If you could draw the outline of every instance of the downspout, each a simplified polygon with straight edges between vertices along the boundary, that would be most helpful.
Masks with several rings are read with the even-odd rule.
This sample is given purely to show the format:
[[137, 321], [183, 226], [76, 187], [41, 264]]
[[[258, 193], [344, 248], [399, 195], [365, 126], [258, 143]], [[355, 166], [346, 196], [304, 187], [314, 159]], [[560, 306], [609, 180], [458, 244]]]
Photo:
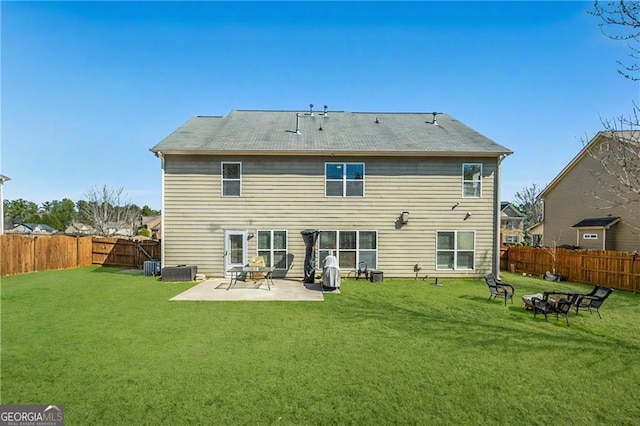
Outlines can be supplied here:
[[507, 154], [502, 154], [497, 159], [494, 187], [494, 248], [495, 252], [493, 266], [493, 275], [500, 278], [500, 229], [501, 225], [500, 206], [501, 202], [500, 197], [500, 185], [501, 173], [500, 168], [502, 161], [506, 158]]
[[165, 160], [164, 155], [159, 151], [157, 154], [161, 161], [161, 268], [165, 267], [165, 225], [166, 221], [165, 198]]

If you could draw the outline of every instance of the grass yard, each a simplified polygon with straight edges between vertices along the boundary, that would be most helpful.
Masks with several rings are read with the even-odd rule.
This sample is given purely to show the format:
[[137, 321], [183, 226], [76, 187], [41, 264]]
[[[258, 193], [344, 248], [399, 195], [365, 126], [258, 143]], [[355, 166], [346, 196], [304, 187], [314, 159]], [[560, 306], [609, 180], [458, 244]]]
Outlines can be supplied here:
[[433, 287], [432, 281], [392, 280], [374, 284], [363, 281], [343, 281], [340, 295], [325, 295], [325, 302], [169, 302], [170, 298], [190, 287], [191, 283], [162, 283], [153, 277], [119, 274], [116, 269], [94, 267], [72, 270], [35, 273], [1, 279], [1, 404], [62, 404], [68, 425], [157, 424], [552, 424], [636, 424], [640, 418], [638, 392], [640, 381], [640, 296], [617, 291], [602, 305], [602, 319], [585, 312], [570, 314], [570, 328], [563, 319], [537, 317], [524, 310], [519, 296], [549, 289], [591, 290], [590, 286], [554, 283], [503, 273], [503, 280], [514, 284], [517, 293], [513, 305], [487, 300], [489, 292], [483, 279], [442, 279], [443, 287]]

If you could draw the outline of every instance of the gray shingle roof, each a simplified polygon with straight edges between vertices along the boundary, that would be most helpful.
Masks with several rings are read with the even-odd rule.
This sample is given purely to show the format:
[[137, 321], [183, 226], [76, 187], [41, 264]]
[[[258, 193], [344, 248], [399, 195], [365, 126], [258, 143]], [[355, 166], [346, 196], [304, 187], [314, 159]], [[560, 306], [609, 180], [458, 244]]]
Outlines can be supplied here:
[[505, 148], [446, 114], [437, 114], [437, 125], [433, 124], [433, 113], [407, 113], [339, 112], [329, 111], [325, 117], [324, 112], [300, 112], [298, 120], [300, 134], [296, 134], [296, 111], [256, 111], [234, 110], [226, 117], [193, 117], [151, 149], [152, 152], [197, 154], [214, 153], [264, 153], [281, 154], [319, 153], [346, 153], [401, 155], [415, 154], [432, 155], [466, 155], [495, 156], [513, 153]]
[[571, 227], [583, 228], [584, 227], [601, 227], [608, 228], [619, 221], [621, 217], [616, 217], [610, 216], [612, 217], [596, 218], [586, 218]]

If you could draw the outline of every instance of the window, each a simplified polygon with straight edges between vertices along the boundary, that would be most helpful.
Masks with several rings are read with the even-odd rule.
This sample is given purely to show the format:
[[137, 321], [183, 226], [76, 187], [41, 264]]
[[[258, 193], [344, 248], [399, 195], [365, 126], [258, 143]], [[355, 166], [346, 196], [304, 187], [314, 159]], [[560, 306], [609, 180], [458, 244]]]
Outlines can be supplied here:
[[320, 262], [328, 255], [332, 253], [338, 258], [340, 268], [349, 269], [356, 269], [359, 262], [366, 262], [369, 269], [377, 269], [377, 231], [321, 231], [319, 234], [319, 254], [318, 259]]
[[506, 242], [509, 243], [518, 243], [518, 236], [507, 236], [506, 238]]
[[364, 163], [325, 163], [325, 195], [335, 197], [364, 197]]
[[283, 230], [258, 230], [258, 255], [264, 258], [266, 266], [272, 266], [278, 269], [288, 269], [287, 242], [287, 231]]
[[436, 269], [469, 270], [474, 269], [475, 241], [475, 231], [437, 231], [437, 250], [436, 248], [437, 257]]
[[585, 233], [584, 235], [583, 233], [583, 239], [587, 239], [596, 240], [598, 239], [598, 235], [596, 234], [589, 234]]
[[468, 197], [481, 198], [481, 186], [482, 164], [478, 163], [464, 163], [463, 166], [463, 197]]
[[241, 163], [239, 162], [234, 163], [228, 162], [222, 162], [222, 197], [231, 196], [241, 196]]

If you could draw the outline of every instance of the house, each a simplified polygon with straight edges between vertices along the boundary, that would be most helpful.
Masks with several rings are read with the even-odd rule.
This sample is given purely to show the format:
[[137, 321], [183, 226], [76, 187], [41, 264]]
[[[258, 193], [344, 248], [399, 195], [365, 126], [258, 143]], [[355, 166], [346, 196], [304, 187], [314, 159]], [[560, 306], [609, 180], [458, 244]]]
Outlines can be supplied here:
[[600, 132], [585, 146], [539, 195], [544, 204], [543, 227], [539, 227], [543, 235], [542, 244], [546, 246], [570, 246], [584, 249], [603, 250], [632, 251], [640, 250], [640, 201], [638, 197], [634, 198], [621, 197], [619, 191], [615, 189], [618, 185], [617, 181], [606, 173], [601, 162], [597, 161], [590, 153], [614, 152], [617, 148], [609, 133]]
[[476, 276], [499, 270], [500, 191], [500, 163], [512, 152], [444, 113], [381, 113], [330, 111], [326, 108], [322, 111], [258, 111], [234, 110], [226, 116], [198, 116], [189, 120], [151, 149], [162, 161], [162, 266], [198, 265], [198, 271], [211, 276], [223, 276], [231, 267], [246, 265], [250, 257], [263, 256], [267, 265], [277, 268], [273, 276], [308, 277], [327, 254], [336, 254], [343, 276], [365, 261], [368, 268], [381, 271], [389, 277], [415, 277], [415, 264], [420, 264], [422, 273], [433, 277]]
[[37, 235], [49, 235], [54, 234], [58, 232], [58, 230], [50, 226], [45, 224], [25, 223], [15, 224], [12, 229], [5, 231], [8, 233], [18, 234]]
[[0, 174], [0, 229], [0, 234], [1, 236], [4, 232], [5, 227], [4, 224], [5, 220], [4, 219], [4, 205], [3, 190], [3, 186], [6, 181], [11, 180], [10, 178], [4, 175]]
[[501, 202], [501, 236], [500, 238], [502, 243], [511, 244], [518, 244], [523, 242], [524, 238], [524, 222], [525, 216], [512, 204], [508, 202]]
[[151, 233], [151, 238], [156, 239], [162, 239], [161, 227], [162, 223], [162, 216], [142, 216], [141, 223], [141, 228], [148, 229]]
[[542, 221], [534, 224], [525, 229], [525, 231], [531, 238], [531, 245], [534, 247], [538, 247], [542, 246], [544, 231], [544, 222]]
[[96, 231], [94, 227], [80, 222], [73, 222], [65, 229], [64, 233], [71, 235], [95, 235]]

